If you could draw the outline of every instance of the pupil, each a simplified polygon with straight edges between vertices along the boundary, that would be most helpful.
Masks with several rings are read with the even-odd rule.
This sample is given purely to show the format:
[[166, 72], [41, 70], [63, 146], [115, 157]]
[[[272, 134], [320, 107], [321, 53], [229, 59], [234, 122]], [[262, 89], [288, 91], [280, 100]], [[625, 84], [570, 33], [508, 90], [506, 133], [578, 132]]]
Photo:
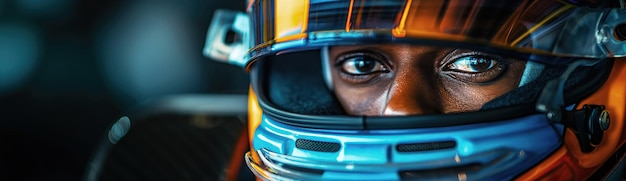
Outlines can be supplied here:
[[481, 58], [472, 58], [470, 62], [470, 65], [472, 69], [480, 71], [485, 70], [489, 68], [490, 68], [490, 64], [487, 59]]
[[357, 60], [356, 59], [356, 64], [355, 66], [358, 71], [363, 72], [368, 72], [372, 70], [374, 68], [375, 64], [373, 61], [369, 60], [367, 60], [362, 58]]

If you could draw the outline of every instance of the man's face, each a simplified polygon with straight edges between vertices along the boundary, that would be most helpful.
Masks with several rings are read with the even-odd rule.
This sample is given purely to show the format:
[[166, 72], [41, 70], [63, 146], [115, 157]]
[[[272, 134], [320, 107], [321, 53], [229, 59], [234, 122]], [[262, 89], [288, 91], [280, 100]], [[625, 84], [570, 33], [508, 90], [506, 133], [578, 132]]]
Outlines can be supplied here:
[[381, 116], [386, 115], [408, 115], [465, 112], [478, 110], [485, 103], [517, 87], [526, 62], [476, 51], [426, 46], [415, 46], [396, 44], [379, 45], [339, 46], [330, 48], [326, 70], [331, 72], [331, 78], [335, 94], [348, 114], [355, 115]]

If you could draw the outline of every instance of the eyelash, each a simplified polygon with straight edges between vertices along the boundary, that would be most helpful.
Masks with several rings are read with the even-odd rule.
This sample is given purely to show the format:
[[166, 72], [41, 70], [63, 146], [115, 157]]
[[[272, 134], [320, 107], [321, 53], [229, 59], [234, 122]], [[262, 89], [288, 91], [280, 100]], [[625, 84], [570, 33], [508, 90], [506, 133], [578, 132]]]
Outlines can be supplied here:
[[[475, 84], [487, 83], [495, 80], [503, 74], [508, 66], [503, 58], [493, 55], [486, 54], [478, 52], [468, 52], [464, 53], [458, 54], [449, 58], [444, 58], [444, 61], [448, 60], [442, 67], [441, 72], [457, 80], [469, 83], [477, 83]], [[362, 83], [370, 81], [376, 78], [381, 73], [385, 73], [389, 72], [389, 66], [384, 56], [381, 55], [376, 52], [364, 51], [359, 51], [346, 54], [337, 58], [337, 62], [335, 63], [334, 67], [339, 70], [339, 75], [345, 80], [354, 83]], [[361, 74], [347, 72], [343, 67], [347, 61], [354, 60], [354, 58], [368, 58], [383, 66], [382, 70], [375, 71]], [[455, 64], [461, 61], [467, 61], [462, 65], [468, 68], [468, 63], [474, 63], [474, 65], [479, 66], [478, 64], [484, 63], [486, 62], [480, 62], [476, 63], [477, 59], [489, 60], [490, 64], [486, 71], [475, 72], [459, 70], [454, 68]]]
[[[385, 73], [389, 72], [389, 66], [385, 60], [384, 56], [379, 54], [375, 52], [365, 51], [360, 51], [358, 52], [348, 53], [336, 59], [339, 60], [335, 63], [334, 67], [339, 70], [339, 75], [344, 79], [351, 82], [356, 83], [361, 83], [369, 81], [373, 79], [380, 73]], [[375, 71], [370, 73], [359, 74], [355, 74], [346, 72], [342, 66], [348, 61], [360, 57], [370, 58], [372, 59], [382, 66], [383, 66], [382, 70]]]
[[[504, 59], [497, 56], [487, 55], [475, 52], [471, 52], [450, 58], [448, 62], [444, 66], [442, 72], [446, 74], [451, 77], [464, 82], [471, 83], [485, 83], [493, 81], [500, 77], [506, 70], [508, 66]], [[489, 67], [486, 71], [480, 72], [473, 72], [458, 70], [454, 70], [454, 64], [460, 61], [464, 58], [476, 58], [487, 59], [493, 62], [493, 67]]]

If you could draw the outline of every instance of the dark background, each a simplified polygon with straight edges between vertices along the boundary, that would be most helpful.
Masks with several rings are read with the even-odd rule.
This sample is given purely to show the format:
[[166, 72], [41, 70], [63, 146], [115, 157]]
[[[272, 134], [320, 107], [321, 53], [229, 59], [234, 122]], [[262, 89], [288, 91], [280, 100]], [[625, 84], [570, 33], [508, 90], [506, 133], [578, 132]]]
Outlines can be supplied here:
[[91, 0], [87, 1], [71, 0], [0, 0], [0, 180], [82, 180], [88, 160], [108, 125], [144, 102], [171, 95], [188, 94], [245, 94], [248, 83], [247, 77], [241, 68], [212, 61], [202, 56], [206, 32], [215, 9], [227, 9], [244, 10], [244, 1], [192, 0]]

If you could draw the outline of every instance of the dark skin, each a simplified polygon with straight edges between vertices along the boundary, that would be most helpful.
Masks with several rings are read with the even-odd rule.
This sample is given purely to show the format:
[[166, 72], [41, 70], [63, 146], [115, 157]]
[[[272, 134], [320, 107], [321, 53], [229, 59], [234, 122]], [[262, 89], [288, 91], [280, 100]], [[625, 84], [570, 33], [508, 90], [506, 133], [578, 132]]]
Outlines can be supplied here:
[[424, 46], [414, 46], [399, 44], [378, 45], [338, 46], [329, 48], [329, 61], [327, 70], [331, 70], [332, 86], [337, 97], [348, 114], [355, 115], [380, 116], [401, 115], [436, 114], [474, 111], [478, 110], [487, 102], [517, 87], [525, 65], [525, 61], [510, 59], [495, 55], [474, 51], [450, 48], [444, 48]]

